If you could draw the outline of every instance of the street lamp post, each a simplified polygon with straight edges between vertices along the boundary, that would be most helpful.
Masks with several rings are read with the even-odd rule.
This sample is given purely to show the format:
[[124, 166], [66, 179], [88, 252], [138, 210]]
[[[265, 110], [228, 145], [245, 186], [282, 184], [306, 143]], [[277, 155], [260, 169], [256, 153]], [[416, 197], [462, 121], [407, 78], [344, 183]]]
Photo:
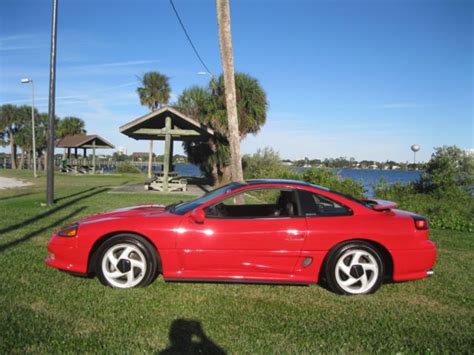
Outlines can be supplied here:
[[36, 149], [35, 128], [35, 114], [34, 109], [35, 111], [34, 94], [34, 84], [33, 80], [28, 78], [23, 78], [25, 79], [21, 79], [21, 83], [26, 84], [31, 83], [32, 91], [32, 104], [31, 109], [32, 131], [32, 142], [33, 164], [33, 171], [35, 179], [37, 177], [36, 158]]

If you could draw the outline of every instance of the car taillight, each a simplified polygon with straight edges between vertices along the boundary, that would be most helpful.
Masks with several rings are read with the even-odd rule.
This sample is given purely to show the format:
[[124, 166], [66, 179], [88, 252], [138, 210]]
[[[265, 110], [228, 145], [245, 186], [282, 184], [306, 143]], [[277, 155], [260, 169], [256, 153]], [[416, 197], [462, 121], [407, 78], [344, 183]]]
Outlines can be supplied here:
[[56, 233], [58, 236], [67, 237], [73, 237], [77, 235], [78, 227], [78, 223], [71, 225], [65, 227], [61, 229]]
[[429, 229], [429, 224], [427, 219], [422, 217], [415, 216], [414, 218], [414, 222], [416, 229], [421, 230], [425, 230]]

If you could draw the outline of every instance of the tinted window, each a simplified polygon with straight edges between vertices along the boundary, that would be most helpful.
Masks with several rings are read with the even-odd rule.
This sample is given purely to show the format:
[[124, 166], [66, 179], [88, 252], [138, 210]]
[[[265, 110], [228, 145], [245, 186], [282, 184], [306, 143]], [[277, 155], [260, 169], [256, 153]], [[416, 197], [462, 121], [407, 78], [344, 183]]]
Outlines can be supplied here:
[[217, 197], [226, 193], [234, 190], [244, 185], [240, 183], [231, 183], [221, 187], [212, 191], [211, 191], [196, 199], [188, 202], [182, 203], [176, 206], [173, 206], [170, 212], [181, 215], [186, 213], [203, 204]]
[[207, 217], [214, 218], [265, 218], [288, 217], [298, 216], [297, 197], [295, 190], [284, 189], [269, 188], [261, 189], [249, 190], [233, 195], [218, 203], [209, 207], [205, 210]]
[[324, 196], [309, 192], [299, 190], [300, 197], [300, 201], [303, 211], [306, 216], [340, 216], [351, 215], [352, 211], [347, 207], [335, 201]]

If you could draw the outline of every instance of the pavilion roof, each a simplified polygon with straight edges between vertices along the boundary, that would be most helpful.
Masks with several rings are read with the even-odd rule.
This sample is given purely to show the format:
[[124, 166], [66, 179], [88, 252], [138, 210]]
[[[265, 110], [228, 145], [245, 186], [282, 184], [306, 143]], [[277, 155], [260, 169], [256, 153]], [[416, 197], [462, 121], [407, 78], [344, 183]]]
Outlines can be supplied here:
[[95, 143], [95, 148], [99, 149], [112, 148], [116, 148], [112, 144], [105, 139], [97, 135], [70, 135], [72, 136], [67, 136], [63, 138], [55, 145], [59, 148], [93, 148]]
[[166, 117], [170, 117], [172, 122], [172, 130], [171, 135], [174, 141], [193, 140], [204, 140], [214, 135], [214, 131], [208, 127], [185, 115], [173, 108], [166, 106], [156, 111], [153, 111], [130, 122], [120, 127], [120, 132], [128, 136], [137, 140], [165, 140], [165, 125]]

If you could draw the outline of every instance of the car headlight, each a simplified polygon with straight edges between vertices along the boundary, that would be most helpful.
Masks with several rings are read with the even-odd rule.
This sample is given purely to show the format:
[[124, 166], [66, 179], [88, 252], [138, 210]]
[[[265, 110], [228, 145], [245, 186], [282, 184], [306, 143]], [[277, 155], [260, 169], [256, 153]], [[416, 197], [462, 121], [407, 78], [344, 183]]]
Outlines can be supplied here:
[[74, 223], [74, 224], [62, 228], [56, 233], [58, 236], [67, 237], [73, 237], [77, 235], [79, 225], [78, 223]]

